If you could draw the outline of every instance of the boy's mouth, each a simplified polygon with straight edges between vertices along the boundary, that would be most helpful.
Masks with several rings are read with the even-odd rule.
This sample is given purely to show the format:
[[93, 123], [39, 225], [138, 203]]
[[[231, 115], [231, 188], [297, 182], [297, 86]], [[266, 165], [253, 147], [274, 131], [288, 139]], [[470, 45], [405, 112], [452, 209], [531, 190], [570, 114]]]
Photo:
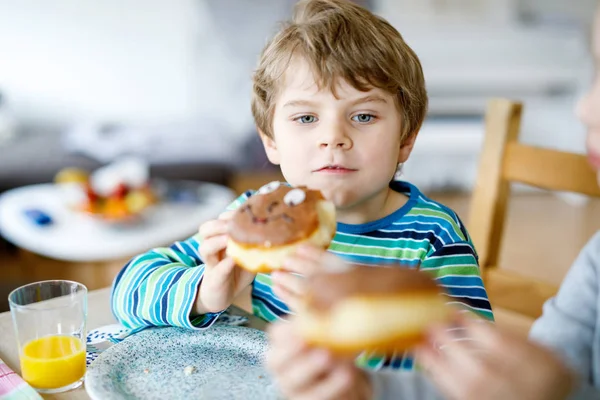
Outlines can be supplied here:
[[327, 165], [323, 167], [322, 167], [314, 172], [339, 173], [337, 174], [349, 173], [357, 171], [356, 169], [348, 168], [344, 166], [340, 165]]

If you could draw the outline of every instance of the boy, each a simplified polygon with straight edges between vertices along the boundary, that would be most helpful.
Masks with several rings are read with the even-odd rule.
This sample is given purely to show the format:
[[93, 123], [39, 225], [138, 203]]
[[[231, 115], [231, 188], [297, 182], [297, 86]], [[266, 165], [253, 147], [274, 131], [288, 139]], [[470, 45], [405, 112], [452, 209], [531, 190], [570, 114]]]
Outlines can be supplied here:
[[[395, 29], [385, 21], [349, 1], [337, 0], [309, 0], [298, 3], [292, 21], [281, 29], [264, 49], [254, 76], [252, 111], [269, 160], [280, 167], [288, 183], [320, 190], [335, 204], [338, 222], [337, 233], [328, 252], [308, 247], [286, 261], [286, 272], [253, 275], [236, 266], [230, 258], [222, 257], [227, 241], [227, 224], [231, 211], [201, 226], [199, 235], [165, 249], [156, 249], [131, 260], [114, 280], [112, 306], [115, 316], [127, 327], [138, 329], [154, 325], [174, 325], [192, 328], [208, 328], [246, 287], [252, 286], [253, 313], [269, 321], [276, 321], [293, 312], [304, 291], [304, 279], [296, 274], [308, 275], [328, 264], [342, 259], [366, 265], [381, 264], [419, 268], [430, 273], [447, 289], [450, 303], [460, 304], [492, 320], [492, 312], [479, 272], [475, 250], [463, 225], [454, 212], [422, 195], [417, 188], [405, 182], [393, 181], [397, 168], [408, 159], [426, 112], [427, 96], [420, 61]], [[360, 362], [371, 368], [389, 367], [413, 369], [412, 359], [403, 353], [389, 360], [363, 357]], [[247, 192], [230, 206], [230, 211], [243, 203], [253, 192]]]

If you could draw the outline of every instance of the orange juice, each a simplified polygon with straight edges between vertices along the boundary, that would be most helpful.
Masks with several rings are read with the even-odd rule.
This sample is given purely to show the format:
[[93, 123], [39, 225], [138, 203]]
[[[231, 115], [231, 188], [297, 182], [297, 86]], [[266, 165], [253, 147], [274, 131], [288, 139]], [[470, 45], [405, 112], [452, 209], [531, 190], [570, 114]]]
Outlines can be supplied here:
[[85, 349], [80, 339], [72, 336], [54, 335], [33, 340], [26, 343], [23, 347], [21, 358], [21, 366], [23, 379], [34, 387], [42, 389], [51, 389], [60, 388], [71, 384], [82, 378], [85, 372], [86, 362], [86, 358]]

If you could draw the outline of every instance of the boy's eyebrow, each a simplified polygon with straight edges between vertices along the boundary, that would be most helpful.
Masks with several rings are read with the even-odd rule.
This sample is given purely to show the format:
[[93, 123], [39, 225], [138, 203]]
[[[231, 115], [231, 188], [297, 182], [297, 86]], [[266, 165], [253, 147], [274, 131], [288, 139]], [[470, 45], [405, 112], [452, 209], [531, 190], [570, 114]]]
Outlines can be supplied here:
[[363, 103], [374, 102], [387, 104], [387, 100], [384, 98], [378, 95], [368, 95], [363, 97], [362, 97], [352, 101], [352, 105], [363, 104]]
[[[352, 101], [351, 104], [354, 105], [366, 103], [370, 102], [374, 102], [387, 104], [387, 100], [379, 95], [368, 95], [363, 97], [362, 97]], [[308, 100], [293, 100], [284, 104], [284, 108], [288, 107], [303, 106], [313, 106], [315, 103]]]
[[314, 103], [308, 100], [293, 100], [284, 104], [284, 108], [288, 107], [303, 106], [312, 106], [316, 103]]

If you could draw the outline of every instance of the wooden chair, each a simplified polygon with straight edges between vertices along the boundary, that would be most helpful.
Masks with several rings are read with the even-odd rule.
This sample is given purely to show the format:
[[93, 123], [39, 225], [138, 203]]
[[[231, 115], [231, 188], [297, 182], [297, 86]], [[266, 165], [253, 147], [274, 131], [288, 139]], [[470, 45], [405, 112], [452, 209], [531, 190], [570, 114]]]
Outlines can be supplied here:
[[499, 307], [535, 318], [541, 315], [543, 303], [557, 292], [557, 286], [521, 274], [498, 268], [498, 260], [510, 194], [510, 184], [514, 182], [553, 191], [576, 192], [592, 196], [600, 197], [600, 189], [597, 182], [596, 173], [589, 165], [585, 156], [576, 154], [526, 145], [519, 142], [519, 134], [523, 104], [504, 99], [494, 99], [489, 102], [486, 114], [484, 143], [481, 155], [477, 180], [472, 199], [468, 222], [470, 234], [478, 252], [484, 281], [493, 307]]

